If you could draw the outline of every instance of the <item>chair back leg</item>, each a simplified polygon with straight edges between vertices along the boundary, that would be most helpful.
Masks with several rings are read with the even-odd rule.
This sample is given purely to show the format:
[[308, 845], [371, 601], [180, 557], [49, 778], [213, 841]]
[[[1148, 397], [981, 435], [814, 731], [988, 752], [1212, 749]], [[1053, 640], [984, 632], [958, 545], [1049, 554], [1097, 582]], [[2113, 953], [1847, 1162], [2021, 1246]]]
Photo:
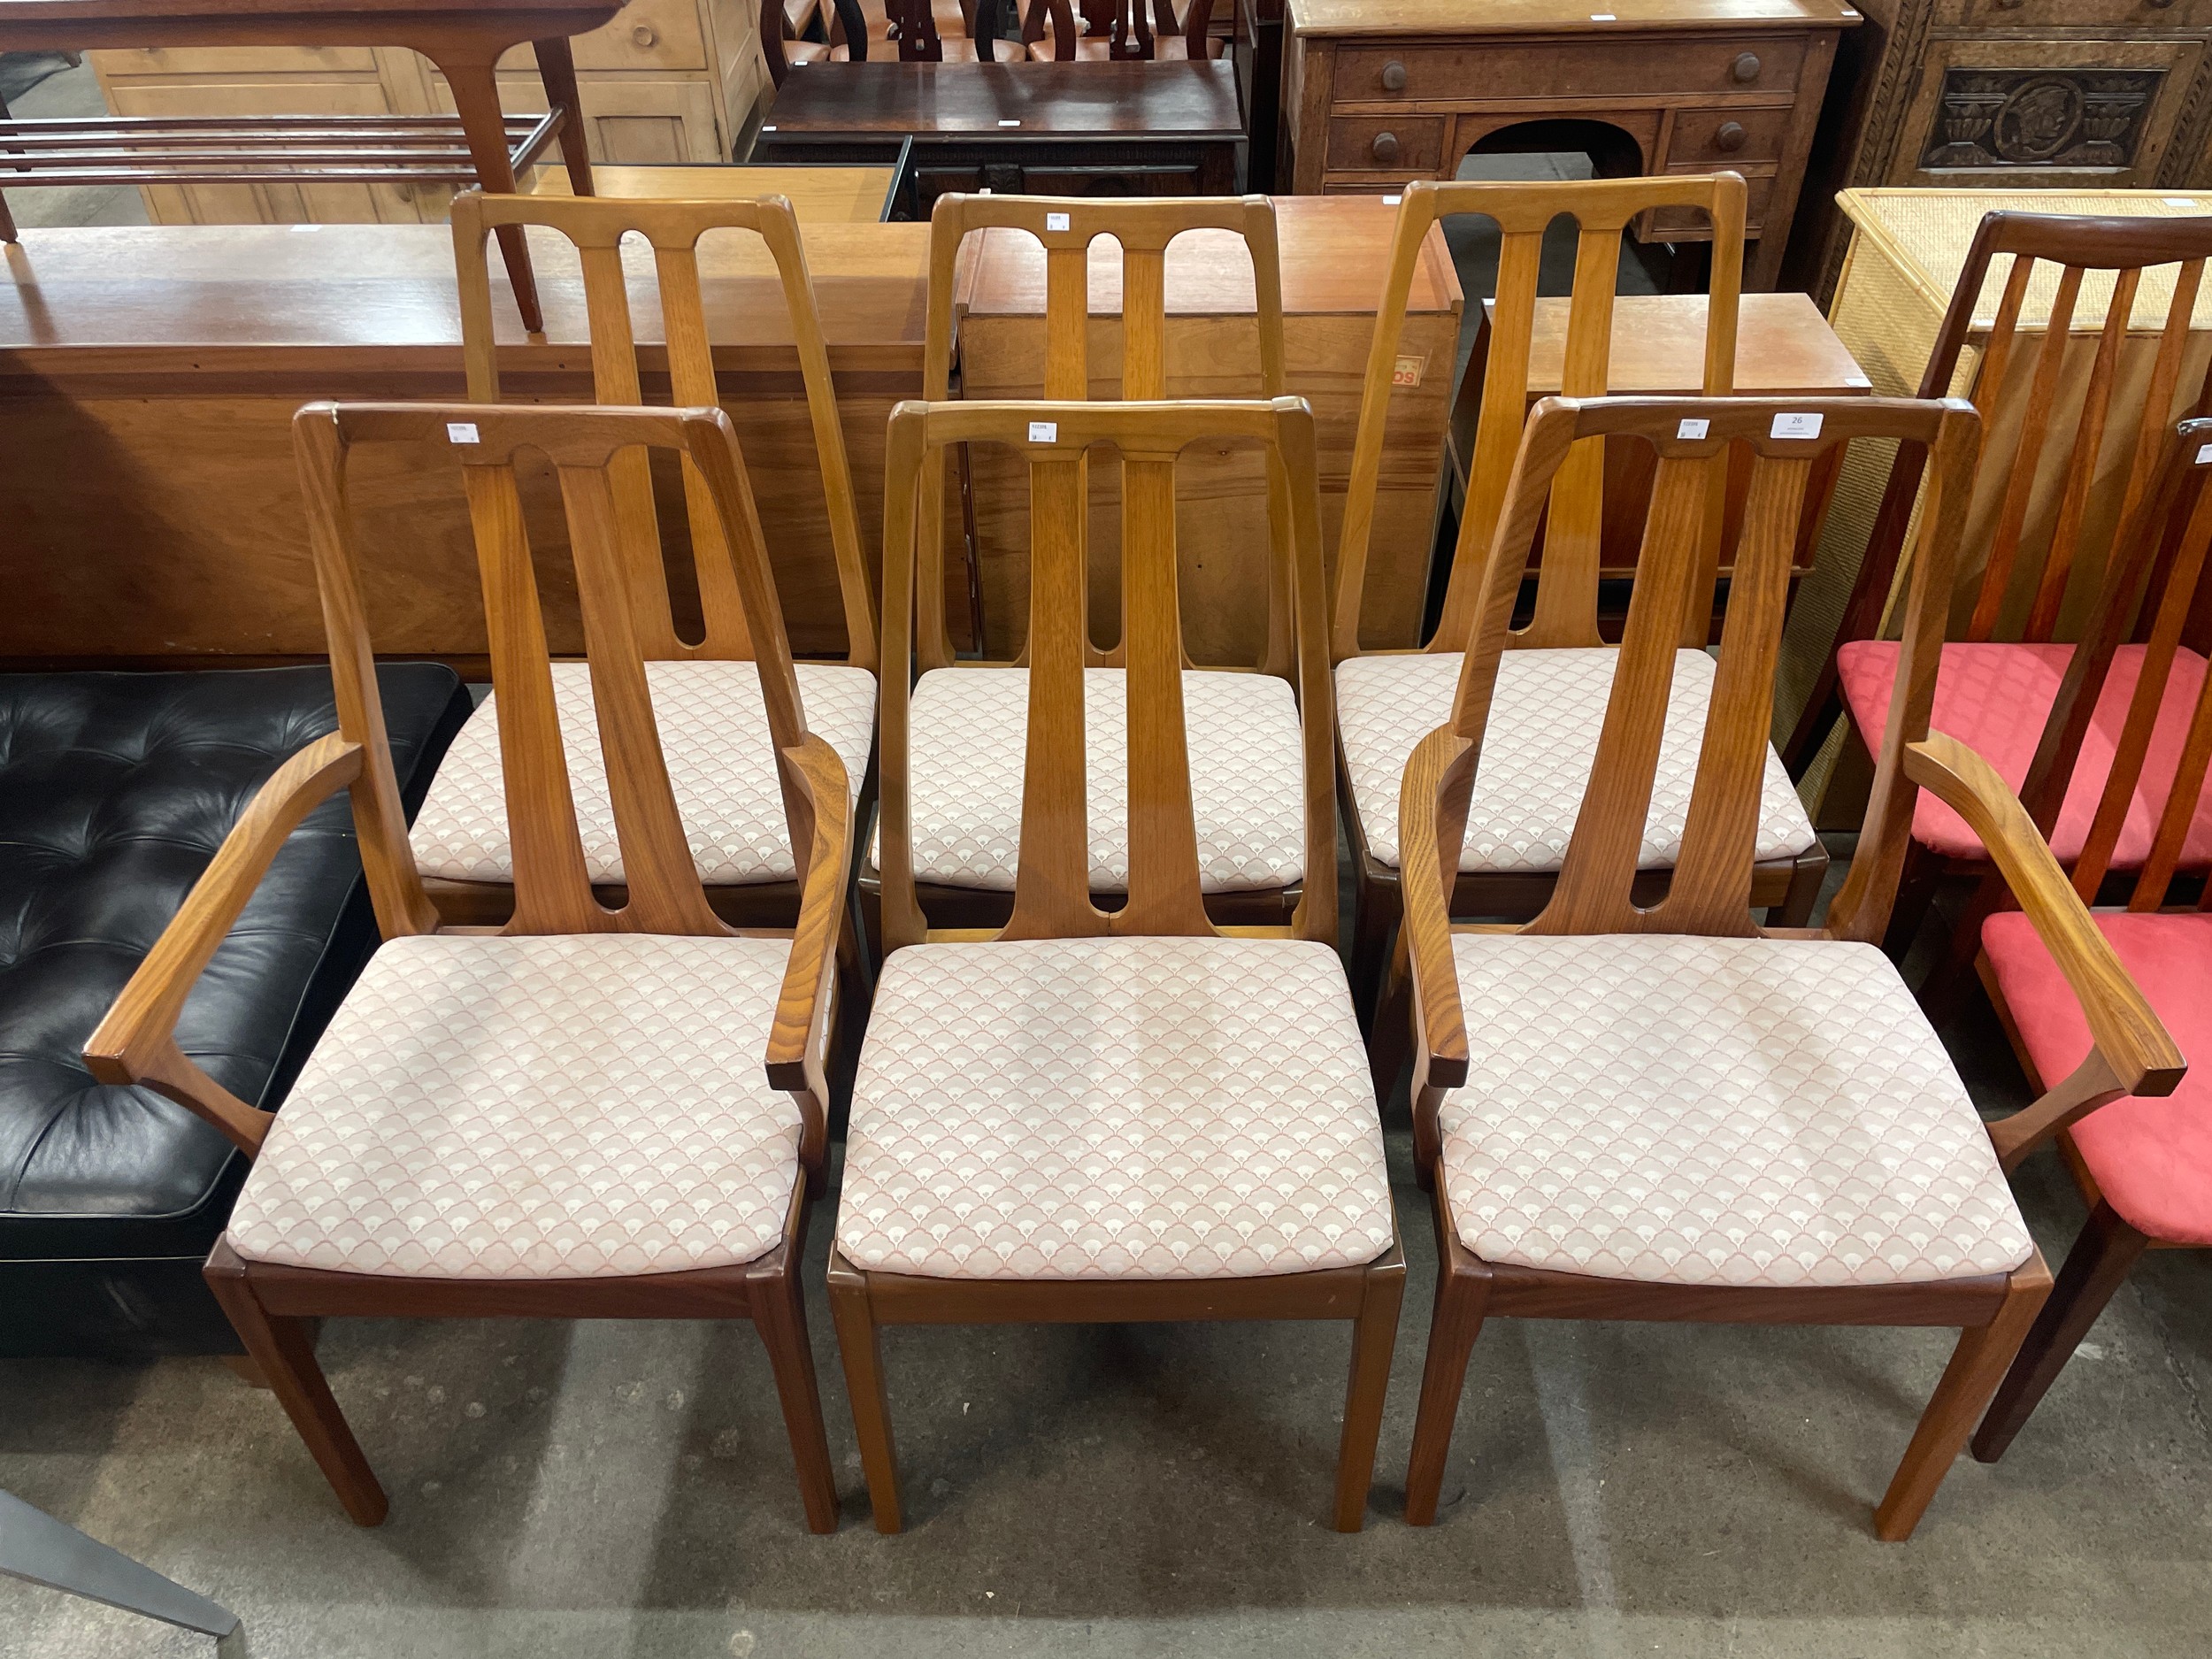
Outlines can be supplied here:
[[807, 1525], [815, 1533], [833, 1533], [838, 1528], [839, 1505], [806, 1319], [801, 1276], [787, 1246], [777, 1248], [758, 1270], [748, 1274], [748, 1300], [753, 1320], [768, 1353], [794, 1456]]
[[902, 1527], [895, 1451], [883, 1373], [879, 1328], [873, 1318], [864, 1275], [833, 1257], [828, 1277], [830, 1298], [876, 1531], [885, 1533], [897, 1533]]
[[1354, 1323], [1350, 1371], [1339, 1459], [1333, 1524], [1337, 1532], [1358, 1532], [1363, 1525], [1394, 1346], [1405, 1273], [1402, 1253], [1394, 1247], [1389, 1255], [1366, 1271], [1360, 1310]]

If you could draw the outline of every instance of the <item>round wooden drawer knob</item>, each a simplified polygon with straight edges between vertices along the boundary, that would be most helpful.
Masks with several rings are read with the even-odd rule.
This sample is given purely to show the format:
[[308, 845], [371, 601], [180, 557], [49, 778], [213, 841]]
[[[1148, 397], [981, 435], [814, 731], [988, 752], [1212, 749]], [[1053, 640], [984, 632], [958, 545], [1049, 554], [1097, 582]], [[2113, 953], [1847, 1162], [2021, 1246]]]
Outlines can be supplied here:
[[1757, 80], [1763, 70], [1762, 60], [1755, 53], [1745, 52], [1736, 57], [1732, 65], [1732, 77], [1740, 83], [1747, 83]]
[[1400, 61], [1393, 60], [1385, 64], [1380, 78], [1383, 88], [1393, 93], [1403, 90], [1407, 84], [1408, 77], [1405, 65]]
[[1714, 138], [1715, 148], [1724, 152], [1732, 152], [1743, 149], [1747, 138], [1747, 131], [1742, 124], [1732, 120], [1723, 123], [1717, 130]]
[[639, 24], [631, 30], [631, 36], [635, 45], [641, 50], [649, 50], [657, 44], [658, 37], [657, 31], [649, 25]]
[[1386, 131], [1377, 134], [1371, 143], [1371, 153], [1376, 161], [1386, 164], [1395, 162], [1400, 153], [1400, 141], [1394, 133]]

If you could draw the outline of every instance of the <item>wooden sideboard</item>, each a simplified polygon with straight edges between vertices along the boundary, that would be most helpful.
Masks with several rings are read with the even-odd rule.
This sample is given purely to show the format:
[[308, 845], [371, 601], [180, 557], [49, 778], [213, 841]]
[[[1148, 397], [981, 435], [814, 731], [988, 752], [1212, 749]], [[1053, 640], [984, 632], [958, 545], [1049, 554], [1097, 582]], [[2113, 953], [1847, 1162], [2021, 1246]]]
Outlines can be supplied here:
[[1832, 200], [1843, 188], [1900, 186], [2083, 191], [2212, 185], [2212, 0], [1856, 0], [1867, 21], [1842, 43], [1806, 188], [1808, 199], [1785, 266], [1787, 281], [1824, 300], [1834, 290], [1852, 229]]
[[[1299, 194], [1385, 192], [1412, 178], [1449, 179], [1471, 148], [1594, 148], [1601, 173], [1738, 171], [1749, 181], [1748, 231], [1759, 240], [1746, 278], [1750, 288], [1774, 287], [1838, 39], [1860, 16], [1846, 0], [1288, 0], [1292, 42], [1285, 60], [1285, 109], [1293, 131], [1293, 174]], [[1709, 240], [1703, 223], [1688, 214], [1640, 225], [1640, 236], [1672, 242]]]
[[[726, 162], [768, 78], [757, 42], [757, 8], [738, 0], [630, 0], [612, 22], [572, 41], [592, 158], [611, 163]], [[455, 106], [443, 79], [427, 61], [405, 48], [220, 46], [94, 51], [89, 55], [111, 112], [125, 116], [451, 114]], [[143, 186], [150, 217], [157, 225], [442, 221], [450, 188], [380, 184], [282, 185]], [[548, 106], [530, 48], [522, 45], [502, 58], [498, 77], [502, 106], [511, 113], [541, 111]]]

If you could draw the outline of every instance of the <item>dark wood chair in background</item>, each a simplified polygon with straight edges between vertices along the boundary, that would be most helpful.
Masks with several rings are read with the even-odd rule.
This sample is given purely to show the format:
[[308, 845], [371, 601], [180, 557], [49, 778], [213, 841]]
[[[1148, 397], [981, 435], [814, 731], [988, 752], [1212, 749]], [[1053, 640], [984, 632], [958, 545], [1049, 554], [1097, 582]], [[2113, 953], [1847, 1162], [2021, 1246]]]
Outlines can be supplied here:
[[[2205, 413], [2212, 380], [2184, 386], [2191, 325], [2212, 242], [2212, 219], [2099, 219], [1994, 212], [1982, 221], [1921, 381], [1924, 397], [1951, 390], [1996, 259], [2010, 258], [1973, 392], [1984, 413], [1995, 406], [2015, 363], [2016, 335], [2043, 314], [2026, 412], [2016, 434], [1985, 434], [1976, 498], [1995, 512], [1985, 564], [1945, 600], [1950, 617], [1930, 721], [1982, 756], [2020, 797], [2062, 866], [2079, 860], [2147, 649], [2124, 617], [2110, 657], [2093, 665], [2102, 690], [2084, 703], [2078, 692], [2093, 664], [2060, 636], [2062, 613], [2093, 613], [2119, 565], [2115, 538], [2145, 502], [2177, 404]], [[1901, 646], [1881, 636], [1924, 478], [1925, 454], [1901, 445], [1831, 656], [1783, 755], [1801, 777], [1840, 716], [1869, 745], [1885, 726]], [[2000, 873], [1969, 820], [1943, 797], [1921, 796], [1888, 945], [1900, 955], [1919, 932], [1941, 880], [1970, 878], [1978, 887], [1927, 984], [1932, 1007], [1946, 1011], [1966, 984], [1981, 926], [2004, 891]], [[2139, 423], [2131, 432], [2107, 433], [2116, 380], [2147, 270], [2176, 266]], [[2073, 432], [2054, 433], [2073, 313], [2090, 273], [2109, 273], [2113, 289]], [[2171, 766], [2154, 769], [2108, 856], [2113, 872], [2141, 869]], [[2157, 743], [2171, 754], [2207, 672], [2203, 656], [2184, 649], [2167, 678]], [[2063, 457], [2063, 484], [2040, 548], [2028, 529], [2048, 449]], [[2185, 869], [2212, 867], [2212, 807], [2185, 854]], [[2124, 478], [2111, 528], [2092, 534], [2093, 503]]]
[[[1713, 288], [1706, 321], [1704, 390], [1716, 396], [1732, 390], [1746, 185], [1735, 173], [1553, 184], [1411, 183], [1399, 209], [1390, 270], [1369, 356], [1339, 550], [1333, 628], [1348, 832], [1359, 891], [1352, 967], [1364, 1012], [1400, 912], [1397, 787], [1416, 743], [1448, 718], [1483, 573], [1529, 407], [1528, 372], [1544, 232], [1562, 214], [1579, 221], [1579, 235], [1563, 385], [1571, 396], [1605, 393], [1622, 233], [1638, 216], [1657, 208], [1703, 211], [1714, 224]], [[1452, 906], [1460, 916], [1532, 917], [1548, 902], [1576, 821], [1617, 657], [1598, 629], [1605, 501], [1605, 447], [1595, 438], [1578, 445], [1552, 480], [1530, 624], [1512, 635], [1492, 716], [1492, 764], [1471, 818]], [[1482, 408], [1470, 454], [1468, 487], [1440, 619], [1423, 650], [1364, 650], [1360, 639], [1361, 605], [1400, 335], [1413, 275], [1432, 226], [1451, 214], [1488, 217], [1503, 235], [1487, 357], [1481, 362]], [[1700, 531], [1702, 563], [1683, 626], [1652, 817], [1640, 858], [1646, 895], [1663, 886], [1678, 847], [1714, 671], [1702, 649], [1724, 563], [1718, 479]], [[1794, 925], [1809, 918], [1828, 860], [1778, 761], [1763, 780], [1755, 900]]]
[[[709, 231], [740, 230], [761, 237], [776, 263], [806, 396], [848, 636], [843, 663], [801, 663], [795, 671], [810, 729], [838, 751], [851, 788], [860, 789], [872, 752], [876, 703], [874, 607], [829, 360], [795, 215], [781, 198], [719, 203], [468, 195], [455, 199], [452, 216], [469, 393], [477, 401], [497, 402], [501, 388], [486, 252], [487, 234], [501, 226], [537, 226], [557, 230], [578, 248], [585, 286], [595, 402], [628, 407], [645, 402], [621, 245], [633, 234], [652, 248], [669, 391], [677, 405], [710, 406], [720, 401], [695, 250]], [[755, 660], [758, 634], [748, 618], [724, 526], [733, 525], [746, 559], [770, 558], [748, 497], [744, 514], [726, 520], [696, 465], [684, 460], [684, 516], [699, 619], [678, 622], [647, 451], [640, 446], [614, 459], [616, 532], [665, 757], [699, 874], [718, 914], [739, 923], [790, 926], [801, 902], [800, 859], [783, 823], [779, 761]], [[511, 912], [513, 848], [505, 807], [497, 693], [482, 703], [447, 753], [411, 832], [416, 861], [440, 912], [452, 921], [497, 922]], [[558, 662], [551, 669], [588, 872], [605, 902], [618, 904], [625, 872], [594, 704], [595, 678], [584, 662]]]
[[1191, 51], [1183, 25], [1177, 21], [1171, 0], [1149, 0], [1149, 18], [1146, 0], [1093, 0], [1080, 7], [1080, 25], [1065, 0], [1029, 0], [1024, 18], [1023, 38], [1031, 58], [1041, 61], [1176, 61], [1209, 53]]
[[[1486, 1317], [1957, 1326], [1962, 1333], [1874, 1519], [1884, 1540], [1909, 1537], [2043, 1302], [2051, 1282], [1967, 1090], [1893, 966], [1878, 950], [1917, 788], [1936, 789], [1977, 822], [2086, 1012], [2104, 1075], [2122, 1092], [2171, 1090], [2181, 1057], [2003, 784], [1968, 749], [1927, 729], [1949, 572], [1972, 476], [1977, 418], [1964, 403], [1839, 398], [1807, 404], [1761, 399], [1545, 400], [1531, 417], [1481, 589], [1451, 717], [1417, 748], [1403, 783], [1406, 922], [1413, 982], [1415, 1164], [1432, 1196], [1440, 1269], [1408, 1479], [1408, 1520], [1433, 1520], [1471, 1347]], [[1934, 471], [1912, 573], [1898, 713], [1886, 727], [1861, 851], [1824, 928], [1761, 928], [1751, 918], [1760, 800], [1789, 571], [1816, 457], [1829, 445], [1887, 438], [1926, 445]], [[1657, 480], [1598, 754], [1554, 893], [1525, 926], [1453, 926], [1448, 905], [1518, 588], [1549, 488], [1574, 442], [1599, 434], [1634, 434], [1657, 451]], [[1701, 597], [1709, 475], [1732, 442], [1750, 446], [1755, 464], [1684, 844], [1664, 899], [1643, 909], [1633, 893], [1685, 609]]]
[[[824, 1059], [849, 856], [849, 787], [836, 752], [806, 730], [768, 564], [742, 528], [754, 513], [733, 432], [720, 411], [309, 404], [294, 428], [327, 631], [341, 729], [295, 755], [265, 785], [85, 1049], [103, 1081], [150, 1084], [204, 1117], [255, 1161], [206, 1276], [253, 1358], [354, 1520], [380, 1522], [388, 1502], [315, 1360], [311, 1322], [325, 1317], [752, 1319], [770, 1353], [810, 1529], [834, 1531], [838, 1507], [808, 1340], [800, 1271], [810, 1193], [819, 1190], [826, 1139]], [[345, 502], [348, 460], [364, 446], [449, 437], [468, 491], [488, 606], [515, 856], [515, 915], [502, 929], [446, 931], [416, 875], [383, 726]], [[795, 930], [741, 936], [709, 908], [662, 758], [618, 509], [621, 458], [642, 444], [689, 456], [722, 521], [766, 700], [804, 898]], [[177, 1014], [289, 833], [314, 803], [349, 785], [363, 864], [384, 940], [318, 1042], [278, 1115], [257, 1110], [219, 1087], [175, 1046]], [[627, 888], [619, 909], [603, 907], [589, 879], [514, 467], [526, 451], [557, 468]]]
[[1019, 42], [994, 42], [987, 38], [1000, 0], [879, 0], [880, 12], [869, 17], [859, 0], [840, 0], [826, 13], [822, 41], [801, 37], [783, 0], [762, 0], [760, 38], [773, 82], [780, 88], [790, 68], [823, 62], [901, 61], [905, 62], [991, 62], [995, 52], [1012, 61], [1020, 59], [1025, 53]]
[[[2038, 1318], [1973, 1441], [1974, 1455], [1988, 1462], [2001, 1455], [2146, 1248], [2212, 1247], [2212, 1073], [2193, 1071], [2168, 1097], [2130, 1097], [2031, 917], [2006, 909], [1981, 925], [1979, 971], [2024, 1071], [2047, 1103], [1993, 1130], [2008, 1170], [2054, 1137], [2091, 1211]], [[2139, 602], [2150, 626], [2120, 732], [2071, 881], [2083, 903], [2094, 904], [2131, 819], [2160, 803], [2124, 909], [2094, 910], [2093, 922], [2189, 1056], [2212, 1052], [2212, 886], [2176, 903], [2175, 878], [2192, 859], [2203, 871], [2203, 787], [2212, 749], [2212, 687], [2201, 680], [2187, 697], [2184, 730], [2173, 733], [2173, 675], [2184, 660], [2177, 642], [2203, 592], [2207, 550], [2212, 544], [2212, 419], [2182, 422], [2170, 445], [2166, 476], [2124, 549], [2124, 580], [2110, 583], [2079, 655], [2108, 663]], [[2095, 670], [2063, 692], [2052, 718], [2063, 727], [2101, 698]]]

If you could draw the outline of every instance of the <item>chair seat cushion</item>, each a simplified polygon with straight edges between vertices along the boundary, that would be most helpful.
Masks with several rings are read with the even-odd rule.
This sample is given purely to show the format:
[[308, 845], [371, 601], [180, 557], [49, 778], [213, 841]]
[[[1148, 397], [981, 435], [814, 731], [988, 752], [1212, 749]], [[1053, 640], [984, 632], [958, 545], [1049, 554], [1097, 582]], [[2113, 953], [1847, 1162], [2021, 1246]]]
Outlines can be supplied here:
[[[749, 661], [665, 661], [645, 664], [665, 762], [702, 882], [710, 886], [741, 886], [793, 879], [795, 871], [757, 667]], [[418, 864], [424, 876], [456, 881], [511, 885], [513, 866], [497, 729], [496, 697], [488, 696], [455, 741], [434, 780], [411, 836]], [[620, 883], [624, 872], [606, 780], [588, 664], [553, 664], [555, 694], [588, 872], [594, 882]], [[808, 726], [839, 753], [856, 798], [872, 745], [876, 681], [868, 670], [836, 664], [801, 664], [795, 671]]]
[[[2103, 1196], [2130, 1225], [2152, 1237], [2188, 1245], [2212, 1246], [2212, 1075], [2197, 1066], [2212, 1049], [2212, 915], [2097, 911], [2094, 919], [2193, 1066], [2171, 1096], [2116, 1100], [2078, 1121], [2070, 1131], [2076, 1148]], [[1985, 923], [1982, 941], [2013, 1025], [2046, 1087], [2063, 1079], [2087, 1056], [2093, 1041], [2078, 1002], [2025, 915], [2016, 911], [1995, 914]]]
[[1827, 941], [1627, 936], [1455, 935], [1454, 944], [1470, 1048], [1469, 1082], [1441, 1103], [1442, 1171], [1456, 1233], [1465, 1247], [1490, 1262], [1648, 1283], [1778, 1287], [1924, 1282], [2005, 1272], [2026, 1261], [2032, 1245], [1981, 1123], [1945, 1051], [1888, 960], [1874, 947]]
[[597, 934], [572, 936], [411, 935], [380, 949], [317, 1046], [250, 1171], [228, 1230], [231, 1245], [246, 1259], [351, 1272], [445, 1279], [555, 1279], [650, 1274], [744, 1263], [780, 1241], [796, 1179], [800, 1123], [796, 1104], [766, 1085], [764, 1049], [789, 951], [787, 940]]
[[[1472, 799], [1460, 867], [1465, 872], [1548, 872], [1560, 870], [1591, 774], [1618, 655], [1613, 648], [1513, 649], [1502, 657]], [[1350, 657], [1337, 668], [1338, 719], [1345, 763], [1368, 852], [1387, 867], [1399, 865], [1398, 806], [1404, 768], [1421, 740], [1450, 720], [1463, 657], [1456, 652]], [[1646, 869], [1671, 869], [1680, 850], [1716, 670], [1706, 652], [1679, 651], [1639, 865]], [[1760, 861], [1794, 857], [1816, 845], [1816, 834], [1778, 759], [1769, 750], [1755, 852]]]
[[[1016, 882], [1025, 759], [1028, 676], [1026, 669], [953, 669], [927, 672], [916, 685], [910, 712], [910, 815], [915, 879], [964, 887], [1011, 891]], [[1304, 838], [1302, 741], [1296, 702], [1288, 682], [1271, 675], [1220, 671], [1187, 671], [1184, 677], [1186, 721], [1202, 887], [1210, 893], [1291, 887], [1303, 876]], [[1093, 891], [1125, 892], [1129, 870], [1125, 673], [1120, 668], [1086, 671], [1086, 733]]]
[[[1988, 761], [2016, 793], [2024, 787], [2075, 648], [2066, 643], [1947, 642], [1942, 649], [1930, 726], [1964, 742]], [[2055, 856], [2069, 864], [2079, 857], [2107, 780], [2147, 652], [2142, 645], [2126, 645], [2116, 652], [2049, 841]], [[2144, 770], [2114, 852], [2113, 869], [2140, 869], [2167, 798], [2207, 668], [2206, 659], [2185, 648], [2177, 652], [2162, 697]], [[1886, 722], [1901, 648], [1891, 641], [1847, 642], [1838, 652], [1838, 673], [1843, 698], [1859, 731], [1876, 742]], [[1980, 840], [1954, 810], [1924, 790], [1915, 808], [1913, 838], [1939, 856], [1979, 862], [1987, 856]], [[2201, 799], [2181, 854], [2184, 868], [2212, 868], [2212, 793]]]
[[841, 1252], [863, 1269], [946, 1278], [1007, 1279], [1231, 1278], [1277, 1274], [1369, 1263], [1389, 1248], [1394, 1235], [1379, 1118], [1342, 965], [1330, 946], [1299, 941], [1151, 937], [916, 946], [895, 952], [885, 964], [856, 1082], [837, 1233]]

